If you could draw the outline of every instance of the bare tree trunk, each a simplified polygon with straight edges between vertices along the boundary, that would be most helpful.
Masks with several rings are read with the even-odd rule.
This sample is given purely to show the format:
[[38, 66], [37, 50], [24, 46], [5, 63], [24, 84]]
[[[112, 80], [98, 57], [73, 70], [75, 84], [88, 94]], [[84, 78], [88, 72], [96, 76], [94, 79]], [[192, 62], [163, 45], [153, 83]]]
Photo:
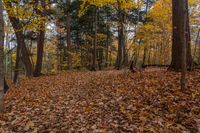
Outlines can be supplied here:
[[20, 55], [21, 45], [18, 44], [17, 46], [16, 57], [15, 67], [14, 74], [13, 83], [17, 83], [17, 81], [19, 73], [19, 69]]
[[124, 11], [121, 9], [119, 1], [118, 2], [118, 15], [119, 19], [118, 32], [118, 47], [117, 58], [115, 66], [117, 69], [121, 69], [122, 68], [124, 64], [123, 65], [124, 61], [125, 49], [125, 41], [124, 26], [124, 19], [125, 21]]
[[[199, 41], [200, 34], [200, 30], [199, 28], [197, 35], [195, 43], [195, 45], [193, 57], [195, 59], [197, 57], [196, 52], [197, 52], [197, 48]], [[200, 51], [199, 50], [199, 52], [200, 52]]]
[[98, 51], [99, 55], [98, 56], [98, 65], [99, 63], [98, 67], [99, 65], [99, 70], [102, 70], [103, 68], [102, 69], [103, 65], [102, 67], [103, 59], [103, 48], [99, 48]]
[[134, 59], [134, 65], [133, 63], [134, 67], [137, 67], [138, 62], [138, 58], [139, 54], [137, 47], [136, 49]]
[[27, 77], [32, 76], [32, 69], [33, 71], [32, 66], [29, 56], [29, 53], [26, 47], [23, 34], [22, 31], [19, 30], [21, 26], [18, 26], [16, 22], [17, 22], [17, 20], [11, 17], [10, 16], [10, 20], [13, 26], [16, 30], [15, 29], [15, 33], [17, 40], [17, 45], [20, 45], [21, 49], [22, 57], [21, 56], [22, 60], [22, 61], [25, 67], [26, 73], [25, 71]]
[[29, 57], [29, 52], [26, 47], [24, 39], [24, 34], [23, 36], [22, 31], [17, 31], [15, 32], [17, 40], [17, 44], [20, 45], [21, 49], [21, 58], [23, 63], [25, 67], [26, 72], [25, 72], [28, 77], [32, 76], [32, 72], [33, 70], [31, 61]]
[[121, 69], [122, 64], [123, 54], [122, 49], [123, 51], [122, 47], [122, 45], [121, 41], [122, 43], [121, 39], [122, 41], [121, 35], [122, 37], [120, 30], [120, 26], [118, 26], [118, 50], [117, 54], [116, 65], [115, 65], [117, 69]]
[[147, 46], [145, 46], [144, 49], [143, 57], [143, 61], [142, 66], [145, 66], [146, 59], [147, 53]]
[[[108, 60], [109, 56], [108, 58], [109, 50], [109, 29], [108, 22], [106, 28], [107, 32], [106, 45], [105, 61], [105, 67], [108, 67], [109, 62], [108, 64]], [[107, 22], [108, 20], [108, 14], [107, 16]]]
[[92, 70], [94, 70], [95, 72], [96, 68], [96, 64], [97, 50], [96, 48], [97, 44], [97, 27], [98, 21], [97, 23], [98, 20], [97, 15], [98, 17], [98, 12], [97, 7], [95, 7], [95, 11], [94, 18], [95, 16], [94, 29], [94, 33], [95, 31], [94, 35], [95, 33], [94, 38], [93, 51], [94, 49], [93, 54], [93, 61]]
[[109, 58], [109, 66], [112, 66], [112, 49], [110, 45]]
[[[43, 20], [43, 21], [38, 34], [37, 37], [37, 57], [35, 69], [33, 75], [35, 77], [37, 77], [41, 75], [42, 67], [43, 58], [44, 48], [45, 32], [45, 21], [47, 20]], [[46, 3], [45, 1], [41, 1], [41, 5], [43, 9], [44, 11], [46, 7]], [[45, 17], [45, 16], [44, 12], [40, 12], [37, 10], [36, 10], [38, 15], [42, 16], [40, 17]], [[38, 0], [36, 0], [36, 4], [38, 4]]]
[[[180, 24], [183, 18], [181, 17], [184, 17], [180, 15], [181, 13], [180, 7], [182, 6], [182, 0], [174, 0], [172, 1], [173, 15], [173, 34], [172, 54], [172, 61], [170, 66], [169, 69], [177, 71], [181, 71], [182, 67], [181, 63], [182, 57], [182, 49], [181, 36], [179, 34], [181, 31], [181, 26]], [[189, 23], [188, 7], [187, 3], [187, 1], [185, 5], [184, 3], [186, 10], [186, 29], [188, 34], [186, 34], [186, 38], [187, 58], [187, 69], [192, 69], [192, 63], [191, 48], [190, 40]]]
[[[42, 67], [43, 58], [44, 46], [45, 35], [45, 31], [44, 30], [40, 30], [38, 34], [37, 40], [38, 38], [37, 43], [37, 57], [35, 69], [34, 74], [33, 72], [34, 77], [37, 77], [41, 75]], [[44, 26], [42, 27], [45, 27], [45, 23]]]
[[68, 61], [67, 59], [68, 66], [68, 70], [72, 70], [72, 55], [71, 40], [71, 25], [70, 27], [71, 21], [71, 13], [70, 8], [71, 4], [71, 0], [67, 0], [67, 8], [68, 6], [67, 11], [67, 17], [66, 21], [67, 35], [67, 51], [68, 55], [67, 53]]
[[3, 12], [2, 1], [0, 0], [0, 112], [3, 112], [4, 110], [4, 104], [3, 106], [4, 100], [4, 61], [3, 63], [4, 57], [4, 27]]
[[188, 5], [188, 0], [185, 0], [185, 10], [184, 14], [185, 12], [185, 18], [186, 20], [185, 27], [186, 25], [185, 29], [186, 35], [185, 33], [186, 39], [186, 61], [187, 69], [192, 70], [193, 68], [192, 69], [193, 65], [193, 62], [191, 48], [191, 41], [190, 26], [189, 14]]
[[187, 3], [186, 1], [188, 0], [183, 0], [183, 1], [181, 0], [182, 2], [180, 6], [180, 14], [179, 14], [182, 18], [181, 23], [179, 24], [181, 29], [180, 30], [180, 39], [181, 39], [180, 41], [182, 45], [182, 54], [181, 52], [182, 58], [181, 63], [182, 67], [181, 74], [181, 82], [180, 80], [181, 85], [181, 89], [183, 92], [186, 88], [186, 79], [187, 63], [187, 45], [188, 41], [187, 38], [188, 40], [188, 35], [186, 34], [189, 34], [188, 27], [188, 23], [187, 19], [188, 15], [187, 16], [188, 9], [186, 7]]
[[151, 48], [149, 46], [149, 49], [147, 53], [148, 53], [147, 65], [150, 65], [151, 61]]

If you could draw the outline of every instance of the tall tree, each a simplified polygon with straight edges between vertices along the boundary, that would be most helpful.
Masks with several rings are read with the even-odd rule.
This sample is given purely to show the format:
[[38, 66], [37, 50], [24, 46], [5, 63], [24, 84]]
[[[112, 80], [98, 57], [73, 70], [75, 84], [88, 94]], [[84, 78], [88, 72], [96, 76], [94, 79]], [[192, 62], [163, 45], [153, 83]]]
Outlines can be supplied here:
[[68, 70], [71, 70], [72, 68], [72, 53], [71, 38], [71, 0], [67, 0], [67, 15], [66, 22], [67, 36], [67, 51], [68, 55], [67, 53], [68, 58], [68, 62], [67, 60], [68, 64]]
[[19, 69], [20, 57], [21, 45], [17, 45], [16, 48], [16, 59], [14, 72], [13, 83], [17, 83], [17, 81], [19, 73]]
[[124, 26], [125, 20], [125, 13], [124, 9], [121, 8], [121, 4], [119, 0], [117, 1], [118, 5], [118, 50], [116, 63], [116, 67], [117, 69], [121, 69], [123, 65], [125, 52], [125, 30], [124, 32], [125, 28]]
[[94, 35], [93, 50], [93, 61], [92, 70], [94, 70], [95, 72], [96, 68], [96, 64], [97, 52], [97, 47], [96, 49], [97, 45], [97, 29], [98, 21], [97, 23], [98, 19], [98, 10], [96, 6], [94, 8]]
[[[45, 13], [46, 9], [45, 11], [46, 7], [46, 3], [45, 1], [41, 1], [41, 5], [43, 9], [43, 12], [42, 12], [36, 8], [35, 7], [35, 9], [37, 14], [41, 16], [41, 17], [45, 19], [40, 23], [42, 23], [39, 28], [39, 31], [37, 37], [37, 57], [35, 69], [33, 75], [36, 77], [41, 75], [42, 65], [43, 58], [44, 48], [45, 32], [45, 20], [46, 22], [45, 18], [46, 14]], [[36, 0], [35, 0], [35, 4], [37, 5], [36, 7], [38, 6], [39, 3], [38, 2], [40, 1]]]
[[3, 61], [4, 57], [4, 26], [3, 13], [2, 0], [0, 0], [0, 112], [3, 112], [3, 105], [4, 89], [4, 65]]
[[[125, 26], [125, 21], [126, 17], [125, 17], [128, 10], [132, 9], [135, 5], [135, 2], [131, 0], [103, 0], [105, 1], [99, 0], [92, 0], [94, 1], [88, 0], [83, 0], [83, 1], [80, 7], [81, 7], [80, 14], [84, 14], [85, 11], [92, 5], [98, 7], [109, 6], [116, 10], [117, 11], [113, 11], [118, 13], [117, 18], [116, 17], [115, 20], [117, 19], [118, 35], [118, 46], [117, 59], [115, 65], [115, 66], [117, 69], [121, 69], [127, 61], [126, 60], [127, 53], [126, 46]], [[112, 17], [114, 18], [114, 16]]]
[[182, 55], [181, 64], [181, 90], [184, 91], [186, 87], [186, 79], [187, 63], [186, 65], [187, 61], [187, 56], [186, 58], [187, 53], [186, 48], [187, 50], [187, 45], [190, 45], [186, 43], [188, 43], [188, 39], [191, 38], [186, 34], [189, 34], [188, 29], [188, 13], [185, 11], [188, 11], [188, 8], [185, 6], [189, 5], [187, 4], [187, 0], [180, 0], [180, 4], [178, 8], [177, 6], [179, 12], [181, 13], [179, 14], [181, 17], [182, 18], [179, 24], [180, 28], [179, 37], [180, 37], [181, 49], [181, 57]]
[[17, 39], [17, 43], [21, 49], [20, 48], [21, 52], [21, 56], [22, 54], [21, 58], [24, 65], [25, 66], [26, 76], [32, 76], [32, 72], [33, 70], [31, 61], [29, 57], [30, 54], [25, 43], [24, 35], [23, 34], [23, 29], [22, 31], [23, 27], [22, 24], [16, 13], [18, 13], [18, 11], [14, 12], [14, 15], [11, 9], [13, 9], [13, 3], [10, 1], [6, 1], [4, 0], [5, 5], [8, 15], [9, 18], [15, 32], [16, 37]]
[[[192, 69], [192, 59], [191, 52], [190, 35], [189, 19], [188, 10], [188, 4], [187, 0], [172, 0], [172, 8], [173, 16], [172, 14], [173, 20], [173, 28], [172, 45], [172, 61], [170, 66], [169, 69], [177, 71], [181, 71], [182, 65], [181, 66], [182, 56], [182, 51], [183, 43], [184, 43], [182, 39], [183, 39], [181, 35], [182, 29], [183, 28], [181, 24], [182, 22], [183, 24], [183, 14], [184, 16], [183, 12], [187, 12], [186, 13], [186, 26], [187, 34], [185, 34], [186, 41], [186, 45], [187, 51], [186, 50], [187, 56], [186, 54], [187, 65], [187, 69]], [[183, 5], [184, 3], [184, 11], [181, 9]]]

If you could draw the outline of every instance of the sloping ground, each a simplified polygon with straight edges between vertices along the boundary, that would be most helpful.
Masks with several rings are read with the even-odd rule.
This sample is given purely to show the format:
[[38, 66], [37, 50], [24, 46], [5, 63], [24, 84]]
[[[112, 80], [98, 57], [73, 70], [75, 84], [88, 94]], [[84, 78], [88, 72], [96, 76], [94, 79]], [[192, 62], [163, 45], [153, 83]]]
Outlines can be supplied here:
[[35, 132], [44, 133], [48, 132], [55, 133], [53, 132], [61, 133], [70, 132], [97, 133], [130, 132], [134, 133], [138, 132], [173, 133], [185, 132], [198, 133], [200, 129], [200, 71], [189, 72], [188, 90], [184, 93], [179, 91], [179, 75], [175, 73], [159, 70], [151, 71], [147, 70], [146, 72], [131, 74], [127, 72], [119, 71], [84, 72], [75, 72], [53, 76], [49, 76], [37, 78], [21, 82], [21, 84], [13, 87], [8, 93], [5, 98], [6, 113], [4, 115], [0, 115], [0, 132], [3, 133], [17, 132], [21, 133], [26, 132], [30, 133]]

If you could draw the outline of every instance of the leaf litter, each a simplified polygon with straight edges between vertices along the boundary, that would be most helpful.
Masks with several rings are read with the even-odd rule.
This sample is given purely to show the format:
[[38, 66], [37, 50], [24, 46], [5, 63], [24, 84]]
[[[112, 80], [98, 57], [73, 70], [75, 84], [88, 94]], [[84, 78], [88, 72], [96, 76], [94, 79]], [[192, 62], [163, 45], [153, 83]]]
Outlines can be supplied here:
[[5, 133], [10, 133], [14, 132], [21, 133], [29, 132], [36, 133], [44, 133], [48, 132], [53, 133], [76, 132], [81, 132], [86, 133], [90, 132], [95, 133], [111, 133], [115, 132], [146, 133], [144, 132], [153, 133], [174, 133], [172, 132], [196, 133], [200, 132], [200, 71], [196, 70], [188, 73], [187, 91], [181, 93], [179, 86], [179, 80], [180, 74], [157, 69], [155, 70], [148, 69], [142, 72], [138, 72], [133, 74], [128, 72], [111, 70], [110, 71], [88, 72], [72, 72], [51, 76], [44, 76], [23, 81], [19, 84], [12, 87], [5, 97], [5, 113], [0, 115], [0, 132]]

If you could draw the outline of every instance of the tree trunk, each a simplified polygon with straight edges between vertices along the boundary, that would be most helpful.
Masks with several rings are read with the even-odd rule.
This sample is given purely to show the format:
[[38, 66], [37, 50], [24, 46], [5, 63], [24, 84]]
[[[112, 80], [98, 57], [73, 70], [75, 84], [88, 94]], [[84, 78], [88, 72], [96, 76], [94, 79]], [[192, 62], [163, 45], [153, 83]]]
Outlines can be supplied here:
[[[25, 43], [24, 37], [21, 24], [20, 25], [20, 20], [17, 18], [13, 16], [8, 11], [8, 16], [12, 25], [13, 29], [14, 29], [17, 40], [17, 44], [20, 45], [21, 49], [22, 57], [22, 61], [25, 67], [25, 72], [26, 76], [30, 77], [31, 75], [32, 77], [32, 70], [33, 70], [31, 61], [29, 57], [29, 51], [28, 51], [26, 46]], [[10, 1], [6, 1], [6, 3], [5, 4], [9, 7], [7, 7], [8, 9], [12, 8], [12, 3]]]
[[143, 61], [142, 66], [145, 66], [146, 59], [147, 53], [147, 46], [145, 46], [144, 49], [143, 57]]
[[[198, 56], [196, 54], [197, 52], [197, 47], [199, 43], [199, 38], [200, 40], [199, 36], [200, 38], [200, 30], [199, 28], [197, 35], [195, 43], [195, 45], [193, 57], [194, 59]], [[200, 58], [197, 58], [197, 62], [198, 60]], [[199, 52], [200, 52], [200, 51], [199, 50]]]
[[110, 45], [109, 58], [109, 65], [111, 68], [112, 64], [112, 47]]
[[23, 63], [25, 67], [26, 73], [25, 71], [26, 76], [30, 77], [31, 75], [32, 77], [32, 72], [33, 70], [31, 61], [29, 57], [29, 53], [26, 46], [24, 39], [24, 34], [23, 36], [22, 31], [17, 31], [15, 32], [17, 40], [17, 44], [20, 45], [21, 49], [21, 56], [22, 54], [21, 58]]
[[[42, 67], [43, 58], [44, 48], [45, 32], [45, 21], [47, 20], [43, 20], [41, 27], [40, 26], [39, 32], [37, 36], [37, 57], [35, 69], [33, 75], [35, 77], [37, 77], [41, 75]], [[43, 9], [44, 11], [46, 7], [46, 3], [45, 1], [41, 1], [41, 5]], [[42, 13], [37, 10], [36, 9], [37, 14], [41, 16], [41, 17], [45, 17], [44, 12], [42, 12]], [[38, 4], [38, 1], [36, 1], [36, 4]]]
[[137, 48], [135, 49], [134, 58], [134, 64], [133, 64], [135, 68], [137, 66], [138, 58], [138, 53], [139, 53]]
[[187, 0], [183, 0], [183, 1], [181, 0], [182, 2], [180, 6], [180, 14], [178, 15], [182, 16], [182, 19], [180, 25], [179, 23], [180, 27], [180, 31], [179, 35], [181, 40], [180, 40], [182, 47], [181, 52], [182, 50], [181, 54], [182, 56], [181, 65], [182, 69], [181, 70], [181, 79], [180, 83], [181, 85], [181, 89], [183, 92], [186, 88], [186, 78], [187, 64], [185, 63], [189, 62], [187, 60], [187, 54], [188, 54], [186, 50], [188, 45], [190, 46], [189, 41], [187, 41], [191, 38], [186, 34], [189, 34], [188, 25], [188, 18], [187, 20], [188, 16], [188, 10], [186, 6], [187, 4]]
[[[109, 56], [108, 58], [109, 50], [109, 27], [107, 22], [106, 31], [107, 29], [106, 43], [106, 47], [105, 60], [105, 67], [108, 67], [108, 63], [109, 65], [108, 60]], [[107, 21], [108, 21], [108, 14], [107, 16]]]
[[[123, 64], [124, 66], [128, 66], [129, 65], [129, 61], [128, 56], [129, 58], [128, 54], [127, 43], [128, 39], [127, 41], [128, 37], [127, 39], [128, 33], [124, 31], [124, 35], [123, 38], [124, 36], [123, 41]], [[125, 29], [124, 28], [124, 30], [125, 30]]]
[[193, 64], [192, 54], [191, 49], [191, 41], [190, 26], [189, 13], [188, 4], [188, 0], [186, 0], [184, 9], [185, 11], [184, 13], [186, 21], [185, 26], [186, 26], [185, 28], [186, 32], [185, 30], [186, 34], [185, 33], [186, 38], [186, 49], [187, 49], [186, 53], [186, 57], [188, 70], [192, 70]]
[[122, 38], [121, 39], [122, 34], [121, 36], [120, 26], [118, 26], [118, 49], [116, 63], [116, 67], [117, 69], [121, 69], [122, 65], [123, 56], [122, 53], [123, 55], [122, 49], [123, 51], [122, 46], [122, 42], [121, 44], [122, 40], [121, 42]]
[[4, 108], [3, 104], [4, 102], [3, 98], [4, 100], [4, 61], [3, 63], [4, 57], [4, 27], [3, 12], [2, 1], [0, 0], [0, 112], [3, 112]]
[[[44, 46], [45, 35], [45, 31], [44, 30], [40, 30], [37, 38], [37, 57], [35, 69], [34, 74], [33, 72], [34, 77], [37, 77], [41, 75], [42, 67], [43, 58]], [[45, 28], [45, 23], [44, 26]]]
[[67, 53], [68, 61], [67, 59], [68, 66], [68, 70], [72, 70], [72, 55], [71, 40], [71, 25], [70, 27], [71, 21], [71, 13], [70, 12], [71, 0], [67, 0], [67, 7], [68, 5], [67, 14], [66, 24], [67, 32], [67, 51], [68, 55]]
[[95, 11], [94, 16], [94, 20], [95, 18], [94, 25], [94, 37], [93, 52], [93, 61], [92, 70], [95, 71], [96, 69], [96, 63], [97, 51], [96, 46], [97, 48], [97, 29], [98, 21], [97, 23], [98, 19], [97, 16], [98, 18], [98, 11], [96, 6], [95, 8], [95, 9], [94, 13]]
[[102, 67], [103, 59], [103, 48], [99, 48], [98, 51], [99, 54], [98, 57], [99, 70], [102, 70], [103, 68], [102, 69], [103, 65]]
[[17, 83], [17, 81], [19, 73], [19, 69], [20, 55], [21, 45], [18, 44], [17, 46], [16, 57], [15, 67], [14, 74], [13, 83]]
[[[182, 14], [182, 10], [180, 10], [182, 2], [182, 0], [174, 0], [172, 1], [173, 15], [173, 32], [172, 43], [173, 41], [172, 48], [172, 60], [171, 64], [169, 68], [170, 70], [181, 71], [182, 65], [181, 66], [182, 54], [182, 45], [181, 38], [180, 34], [181, 30], [182, 27], [181, 27], [180, 23], [182, 23], [183, 16], [179, 15]], [[185, 34], [186, 38], [186, 42], [187, 54], [187, 69], [192, 69], [192, 63], [191, 48], [189, 26], [189, 19], [188, 10], [186, 10], [186, 26], [187, 34]], [[188, 9], [188, 6], [186, 1], [185, 8]]]
[[151, 63], [151, 48], [149, 48], [148, 53], [148, 65], [152, 64]]
[[21, 30], [21, 27], [18, 22], [19, 22], [18, 20], [12, 17], [9, 17], [13, 27], [15, 29], [15, 33], [17, 40], [17, 44], [20, 45], [21, 49], [22, 57], [22, 61], [25, 67], [26, 73], [25, 71], [27, 77], [32, 76], [32, 65], [29, 57], [29, 53], [25, 44], [24, 37], [24, 36]]
[[118, 11], [119, 17], [118, 15], [119, 19], [118, 32], [118, 49], [117, 56], [116, 65], [115, 65], [118, 70], [122, 68], [124, 64], [122, 63], [124, 63], [125, 47], [125, 41], [124, 26], [124, 18], [125, 20], [124, 11], [121, 9], [119, 1], [118, 4], [119, 8], [118, 6]]

